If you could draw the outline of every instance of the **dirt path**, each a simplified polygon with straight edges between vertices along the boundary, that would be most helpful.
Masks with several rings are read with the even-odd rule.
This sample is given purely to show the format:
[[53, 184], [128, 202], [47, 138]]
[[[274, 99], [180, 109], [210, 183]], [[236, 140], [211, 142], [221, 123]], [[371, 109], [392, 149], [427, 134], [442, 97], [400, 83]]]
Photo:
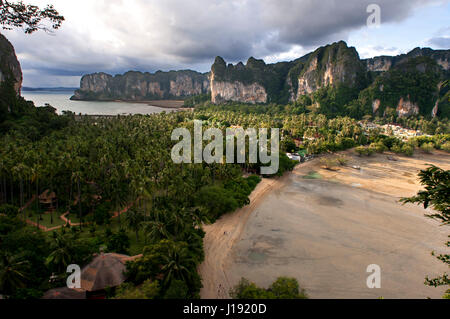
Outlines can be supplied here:
[[251, 213], [254, 209], [264, 197], [268, 193], [282, 186], [287, 178], [287, 174], [283, 177], [275, 179], [263, 179], [257, 186], [250, 196], [250, 204], [232, 213], [223, 216], [215, 223], [211, 225], [205, 225], [204, 229], [206, 233], [204, 240], [205, 261], [199, 267], [199, 272], [203, 280], [203, 287], [200, 293], [203, 299], [228, 299], [228, 293], [231, 287], [225, 272], [226, 267], [230, 260], [230, 255], [233, 245], [240, 239], [247, 221]]

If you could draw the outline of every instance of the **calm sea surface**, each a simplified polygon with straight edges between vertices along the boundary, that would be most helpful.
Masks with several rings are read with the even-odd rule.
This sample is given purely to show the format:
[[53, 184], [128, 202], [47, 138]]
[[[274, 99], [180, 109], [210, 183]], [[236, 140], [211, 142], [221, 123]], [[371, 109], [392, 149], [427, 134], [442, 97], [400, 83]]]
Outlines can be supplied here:
[[61, 114], [63, 110], [71, 111], [77, 114], [104, 115], [133, 114], [146, 114], [159, 113], [163, 111], [167, 112], [172, 110], [148, 105], [144, 103], [109, 102], [87, 101], [71, 101], [70, 98], [73, 94], [73, 91], [61, 91], [57, 92], [47, 91], [23, 91], [22, 96], [26, 99], [34, 102], [36, 106], [43, 106], [47, 103], [56, 108], [58, 113]]

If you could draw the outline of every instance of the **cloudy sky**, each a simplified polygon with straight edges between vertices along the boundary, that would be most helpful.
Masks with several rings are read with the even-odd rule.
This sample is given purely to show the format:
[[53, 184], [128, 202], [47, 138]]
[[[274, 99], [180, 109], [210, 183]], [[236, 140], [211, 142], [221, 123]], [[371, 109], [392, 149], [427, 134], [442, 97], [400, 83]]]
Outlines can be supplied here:
[[[149, 71], [179, 69], [192, 69], [204, 72], [208, 71], [215, 56], [219, 55], [229, 62], [245, 61], [251, 56], [273, 62], [295, 59], [322, 45], [341, 40], [347, 41], [349, 45], [356, 47], [362, 57], [405, 53], [418, 46], [445, 49], [450, 49], [450, 0], [127, 0], [79, 0], [75, 1], [59, 0], [27, 0], [23, 2], [41, 5], [53, 4], [66, 19], [62, 27], [53, 34], [41, 32], [26, 36], [22, 30], [2, 31], [14, 45], [23, 69], [25, 86], [38, 87], [64, 86], [77, 87], [81, 75], [100, 71], [116, 74], [131, 70]], [[369, 4], [377, 4], [381, 9], [381, 25], [377, 28], [368, 28], [367, 23], [367, 8]]]

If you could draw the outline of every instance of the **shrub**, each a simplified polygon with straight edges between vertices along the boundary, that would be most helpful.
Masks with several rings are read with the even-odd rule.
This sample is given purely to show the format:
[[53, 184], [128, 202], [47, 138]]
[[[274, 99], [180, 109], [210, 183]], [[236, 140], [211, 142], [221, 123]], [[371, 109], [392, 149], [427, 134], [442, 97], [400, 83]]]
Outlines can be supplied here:
[[18, 207], [12, 205], [6, 204], [0, 206], [0, 214], [3, 214], [7, 216], [12, 218], [17, 216], [19, 209]]
[[431, 143], [426, 143], [422, 144], [422, 146], [420, 148], [423, 152], [428, 154], [432, 153], [432, 152], [434, 148], [434, 144], [430, 142]]
[[337, 158], [338, 163], [342, 166], [346, 166], [348, 162], [348, 158], [344, 156], [341, 156]]
[[107, 239], [107, 247], [108, 251], [117, 253], [128, 254], [128, 250], [130, 247], [130, 240], [128, 236], [125, 231], [124, 229], [120, 230], [116, 233], [112, 233]]
[[364, 155], [366, 153], [365, 148], [364, 146], [360, 146], [356, 148], [355, 147], [355, 152], [360, 156]]
[[386, 151], [387, 149], [387, 147], [382, 143], [384, 142], [376, 142], [378, 143], [373, 143], [368, 147], [371, 149], [376, 153], [380, 153], [380, 154]]
[[355, 149], [355, 152], [359, 154], [359, 156], [366, 155], [366, 156], [370, 156], [374, 154], [375, 152], [376, 151], [372, 148], [370, 147], [360, 146]]
[[340, 164], [336, 158], [332, 158], [326, 157], [321, 159], [320, 162], [326, 170], [327, 169], [331, 170], [335, 167]]
[[441, 145], [441, 149], [445, 151], [450, 153], [450, 142], [447, 142]]
[[412, 156], [414, 153], [414, 147], [410, 145], [405, 143], [403, 144], [397, 144], [393, 146], [392, 151], [398, 154], [402, 154], [408, 156]]
[[304, 289], [300, 289], [298, 282], [295, 278], [279, 277], [269, 288], [268, 290], [273, 293], [276, 299], [307, 299], [306, 293]]
[[235, 286], [230, 292], [230, 296], [234, 299], [306, 299], [308, 298], [304, 290], [300, 288], [296, 278], [280, 277], [267, 289], [261, 288], [255, 284], [244, 278], [242, 278], [238, 285]]
[[409, 156], [413, 156], [414, 152], [414, 148], [411, 145], [405, 144], [403, 145], [401, 150], [404, 155]]
[[159, 293], [160, 289], [158, 281], [151, 281], [149, 278], [140, 285], [136, 287], [131, 283], [125, 283], [121, 285], [117, 288], [116, 297], [113, 299], [152, 299], [156, 298]]

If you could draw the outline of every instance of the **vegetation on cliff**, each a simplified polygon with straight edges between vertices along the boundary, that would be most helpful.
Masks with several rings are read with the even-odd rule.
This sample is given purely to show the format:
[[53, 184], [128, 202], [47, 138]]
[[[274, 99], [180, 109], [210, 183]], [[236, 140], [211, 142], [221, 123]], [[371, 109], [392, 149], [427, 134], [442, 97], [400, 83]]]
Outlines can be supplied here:
[[209, 90], [209, 85], [208, 74], [204, 74], [189, 70], [183, 70], [181, 71], [170, 71], [168, 72], [158, 71], [154, 73], [133, 71], [126, 72], [125, 74], [113, 76], [105, 73], [97, 73], [84, 75], [80, 82], [80, 89], [76, 90], [72, 99], [77, 100], [154, 100], [178, 98], [183, 98], [203, 94], [207, 94]]
[[449, 51], [436, 51], [429, 49], [416, 49], [407, 54], [390, 59], [390, 63], [384, 72], [370, 71], [370, 60], [361, 60], [355, 48], [348, 47], [343, 41], [321, 48], [297, 60], [273, 64], [266, 64], [261, 60], [250, 58], [246, 64], [227, 65], [221, 57], [217, 57], [211, 69], [215, 81], [238, 82], [248, 85], [255, 83], [262, 84], [268, 95], [267, 103], [285, 104], [294, 101], [302, 108], [331, 117], [347, 115], [361, 120], [364, 116], [377, 116], [389, 118], [395, 113], [394, 117], [423, 115], [428, 118], [437, 116], [444, 120], [450, 116], [450, 106], [448, 100], [448, 87], [439, 85], [450, 76], [444, 66], [448, 61]]

